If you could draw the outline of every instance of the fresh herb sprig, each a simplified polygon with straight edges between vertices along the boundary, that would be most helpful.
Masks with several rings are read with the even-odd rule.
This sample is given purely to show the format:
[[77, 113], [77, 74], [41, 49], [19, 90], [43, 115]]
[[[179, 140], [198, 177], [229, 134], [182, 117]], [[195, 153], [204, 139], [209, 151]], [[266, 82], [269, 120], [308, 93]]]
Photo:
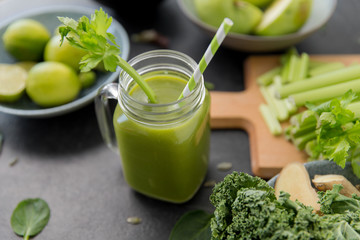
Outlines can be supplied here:
[[112, 22], [112, 17], [110, 17], [100, 8], [99, 10], [95, 10], [95, 13], [91, 15], [91, 19], [83, 15], [78, 21], [68, 17], [57, 17], [65, 25], [58, 28], [62, 38], [61, 43], [63, 42], [65, 38], [74, 46], [86, 50], [88, 53], [81, 59], [80, 66], [81, 71], [89, 71], [94, 68], [100, 63], [103, 62], [105, 70], [114, 72], [118, 66], [119, 66], [132, 77], [143, 90], [151, 103], [156, 103], [156, 97], [153, 91], [137, 72], [134, 68], [129, 65], [125, 60], [120, 57], [120, 47], [115, 40], [115, 36], [107, 31]]

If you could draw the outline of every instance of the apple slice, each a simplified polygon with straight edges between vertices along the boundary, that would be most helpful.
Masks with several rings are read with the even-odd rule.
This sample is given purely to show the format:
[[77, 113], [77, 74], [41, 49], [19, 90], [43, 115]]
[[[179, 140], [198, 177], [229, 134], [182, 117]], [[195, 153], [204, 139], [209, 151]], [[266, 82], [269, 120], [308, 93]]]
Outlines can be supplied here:
[[312, 4], [312, 0], [275, 0], [265, 11], [262, 20], [258, 26], [256, 27], [255, 34], [265, 36], [272, 36], [283, 35], [295, 32], [299, 30], [307, 20], [311, 10]]
[[204, 22], [215, 27], [219, 27], [224, 18], [227, 17], [231, 19], [234, 23], [234, 24], [230, 31], [238, 33], [247, 34], [252, 33], [255, 28], [260, 22], [262, 18], [263, 14], [261, 9], [245, 1], [237, 0], [195, 0], [194, 2], [197, 13], [200, 19]]

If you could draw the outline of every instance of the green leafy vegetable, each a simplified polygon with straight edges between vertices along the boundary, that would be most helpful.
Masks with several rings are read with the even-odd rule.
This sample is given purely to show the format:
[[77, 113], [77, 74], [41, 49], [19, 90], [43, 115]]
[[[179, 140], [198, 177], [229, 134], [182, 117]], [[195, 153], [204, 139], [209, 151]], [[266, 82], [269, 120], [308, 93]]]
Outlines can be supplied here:
[[360, 119], [356, 117], [354, 113], [347, 108], [352, 102], [358, 99], [358, 95], [350, 90], [341, 98], [325, 102], [319, 105], [307, 104], [308, 110], [293, 116], [290, 120], [291, 125], [286, 130], [286, 135], [300, 150], [305, 149], [311, 160], [324, 159], [332, 160], [344, 169], [346, 162], [351, 162], [355, 174], [360, 178], [359, 152], [360, 154]]
[[35, 199], [26, 199], [20, 202], [15, 209], [12, 214], [11, 219], [11, 226], [14, 232], [19, 235], [23, 237], [24, 240], [28, 240], [30, 236], [31, 237], [36, 235], [42, 231], [47, 224], [49, 220], [50, 216], [50, 210], [48, 204], [42, 199], [37, 198]]
[[283, 192], [280, 194], [279, 199], [276, 199], [273, 189], [267, 185], [265, 181], [257, 177], [252, 177], [248, 174], [235, 172], [225, 177], [224, 180], [216, 185], [210, 198], [211, 203], [215, 206], [214, 216], [211, 221], [212, 240], [245, 239], [345, 239], [360, 239], [360, 230], [359, 225], [360, 215], [359, 200], [346, 198], [346, 201], [354, 201], [346, 210], [338, 211], [340, 204], [334, 204], [342, 199], [339, 195], [338, 191], [333, 191], [333, 194], [324, 194], [320, 195], [322, 203], [327, 210], [326, 214], [320, 216], [314, 213], [312, 208], [304, 205], [299, 202], [290, 200], [290, 194]]
[[123, 59], [119, 56], [120, 52], [120, 48], [116, 43], [115, 38], [112, 34], [107, 32], [112, 22], [112, 18], [110, 17], [100, 8], [100, 10], [96, 10], [94, 14], [92, 15], [90, 20], [85, 16], [82, 17], [77, 21], [71, 18], [65, 17], [61, 17], [57, 18], [65, 25], [59, 28], [62, 39], [61, 42], [63, 42], [65, 37], [73, 46], [89, 51], [87, 52], [89, 53], [82, 58], [80, 67], [81, 71], [89, 71], [97, 66], [100, 62], [104, 62], [104, 68], [109, 71], [115, 71], [118, 66], [119, 66], [132, 77], [143, 90], [148, 97], [150, 102], [156, 103], [156, 98], [153, 91], [137, 72]]
[[171, 232], [169, 240], [185, 240], [183, 239], [192, 240], [201, 240], [205, 239], [209, 240], [211, 237], [210, 224], [210, 220], [214, 215], [201, 210], [195, 210], [187, 213], [182, 216], [178, 221]]

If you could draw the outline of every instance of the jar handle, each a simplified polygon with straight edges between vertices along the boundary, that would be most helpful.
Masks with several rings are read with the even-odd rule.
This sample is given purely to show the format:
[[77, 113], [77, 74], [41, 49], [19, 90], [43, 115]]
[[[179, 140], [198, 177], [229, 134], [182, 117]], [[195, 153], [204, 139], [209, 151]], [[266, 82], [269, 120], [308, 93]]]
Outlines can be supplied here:
[[112, 121], [112, 112], [109, 105], [109, 99], [117, 99], [118, 95], [118, 83], [109, 83], [100, 88], [96, 97], [95, 98], [95, 110], [101, 134], [107, 146], [112, 150], [117, 153], [119, 153], [114, 129]]

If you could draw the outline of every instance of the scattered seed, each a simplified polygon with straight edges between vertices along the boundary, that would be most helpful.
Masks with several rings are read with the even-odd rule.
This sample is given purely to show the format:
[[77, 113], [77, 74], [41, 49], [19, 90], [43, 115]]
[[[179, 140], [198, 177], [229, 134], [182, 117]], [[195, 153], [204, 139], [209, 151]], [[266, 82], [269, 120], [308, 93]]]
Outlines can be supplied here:
[[214, 187], [216, 183], [216, 181], [214, 180], [211, 180], [204, 182], [203, 186], [206, 187]]
[[128, 217], [127, 220], [128, 223], [130, 224], [137, 225], [135, 224], [140, 224], [142, 221], [142, 219], [138, 217]]
[[13, 159], [9, 164], [10, 168], [11, 167], [17, 164], [18, 162], [18, 158], [17, 157]]
[[231, 169], [232, 167], [232, 163], [230, 162], [221, 162], [223, 163], [219, 163], [217, 166], [217, 169], [221, 171], [227, 171]]

